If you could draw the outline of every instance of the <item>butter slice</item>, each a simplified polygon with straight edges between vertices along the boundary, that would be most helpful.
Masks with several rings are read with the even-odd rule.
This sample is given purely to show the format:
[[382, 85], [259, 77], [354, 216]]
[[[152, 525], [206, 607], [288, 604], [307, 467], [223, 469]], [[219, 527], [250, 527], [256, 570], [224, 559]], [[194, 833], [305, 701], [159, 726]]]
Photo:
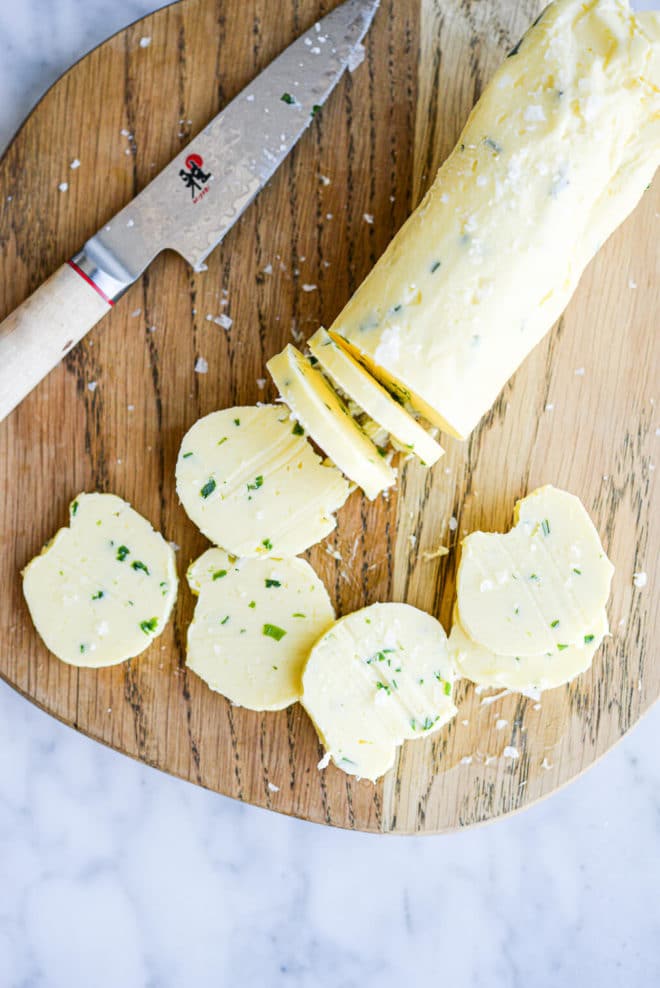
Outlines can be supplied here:
[[286, 407], [270, 405], [230, 408], [207, 415], [194, 424], [182, 440], [176, 467], [177, 493], [188, 516], [211, 541], [238, 556], [291, 556], [302, 552], [329, 534], [337, 524], [333, 513], [343, 505], [350, 491], [348, 483], [336, 468], [323, 464]]
[[378, 449], [358, 426], [323, 375], [290, 344], [268, 362], [267, 367], [283, 399], [311, 437], [344, 474], [362, 488], [368, 499], [373, 499], [382, 491], [395, 483], [396, 474], [379, 453]]
[[523, 692], [535, 690], [541, 691], [556, 688], [571, 681], [578, 675], [590, 668], [595, 654], [609, 630], [606, 612], [602, 610], [590, 627], [585, 630], [581, 641], [561, 651], [555, 649], [539, 655], [527, 656], [499, 655], [472, 640], [465, 632], [456, 613], [449, 638], [449, 649], [451, 657], [462, 676], [482, 686], [498, 687]]
[[660, 162], [660, 14], [651, 11], [636, 16], [623, 0], [560, 0], [551, 4], [495, 74], [469, 118], [457, 146], [440, 169], [431, 189], [330, 328], [330, 335], [362, 360], [386, 385], [410, 401], [430, 421], [461, 439], [468, 435], [495, 400], [501, 388], [566, 307], [589, 260], [638, 202]]
[[457, 581], [457, 602], [460, 622], [471, 639], [499, 655], [533, 656], [549, 652], [557, 655], [569, 646], [582, 644], [584, 636], [600, 618], [608, 597], [614, 568], [606, 555], [597, 532], [583, 505], [576, 496], [548, 485], [538, 489], [517, 503], [514, 515], [515, 527], [505, 534], [476, 532], [463, 539]]
[[177, 576], [173, 549], [151, 525], [127, 503], [114, 494], [80, 493], [70, 506], [70, 526], [61, 529], [23, 571], [23, 591], [35, 628], [50, 651], [63, 661], [75, 666], [95, 668], [113, 665], [138, 655], [164, 630], [177, 595]]
[[187, 640], [187, 665], [214, 690], [221, 693], [234, 703], [255, 710], [280, 710], [300, 699], [302, 669], [314, 642], [334, 621], [334, 612], [325, 587], [310, 565], [302, 559], [237, 559], [216, 548], [208, 550], [191, 565], [187, 575], [191, 591], [199, 595]]
[[374, 378], [347, 352], [338, 346], [322, 327], [311, 338], [308, 344], [310, 351], [333, 382], [404, 449], [415, 454], [425, 466], [431, 466], [444, 454], [444, 450], [422, 426], [385, 389], [378, 381]]
[[447, 638], [441, 624], [433, 617], [407, 604], [378, 603], [342, 618], [327, 631], [313, 647], [303, 674], [303, 705], [313, 721], [326, 752], [338, 767], [349, 774], [375, 781], [393, 766], [396, 749], [407, 739], [420, 739], [436, 732], [456, 714], [452, 691], [456, 671], [448, 655]]

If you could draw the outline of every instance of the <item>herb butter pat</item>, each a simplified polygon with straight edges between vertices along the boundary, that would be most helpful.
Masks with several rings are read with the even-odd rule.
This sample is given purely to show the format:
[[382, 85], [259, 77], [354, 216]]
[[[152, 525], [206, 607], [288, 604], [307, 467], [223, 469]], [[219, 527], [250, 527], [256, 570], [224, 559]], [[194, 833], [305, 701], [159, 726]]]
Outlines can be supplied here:
[[178, 593], [174, 551], [160, 534], [126, 502], [113, 494], [81, 493], [70, 505], [70, 526], [60, 530], [23, 572], [23, 591], [35, 627], [46, 645], [58, 658], [72, 665], [97, 668], [116, 664], [140, 654], [165, 628]]
[[183, 438], [176, 467], [177, 492], [188, 516], [211, 541], [238, 556], [249, 557], [270, 555], [293, 556], [327, 536], [336, 527], [334, 513], [349, 496], [349, 484], [336, 468], [323, 464], [301, 430], [297, 429], [285, 405], [266, 405], [224, 409], [210, 414], [197, 421]]
[[193, 620], [188, 630], [187, 665], [214, 690], [221, 693], [237, 705], [260, 711], [283, 709], [300, 698], [302, 669], [313, 644], [333, 623], [334, 612], [325, 587], [309, 564], [301, 559], [237, 559], [218, 549], [209, 549], [188, 569], [188, 583], [198, 597]]
[[443, 628], [435, 618], [407, 604], [378, 603], [342, 618], [327, 631], [312, 648], [303, 676], [303, 705], [314, 723], [322, 743], [333, 762], [346, 773], [375, 781], [392, 767], [398, 747], [406, 740], [422, 739], [434, 733], [456, 715], [452, 692], [456, 671], [448, 653], [447, 639]]

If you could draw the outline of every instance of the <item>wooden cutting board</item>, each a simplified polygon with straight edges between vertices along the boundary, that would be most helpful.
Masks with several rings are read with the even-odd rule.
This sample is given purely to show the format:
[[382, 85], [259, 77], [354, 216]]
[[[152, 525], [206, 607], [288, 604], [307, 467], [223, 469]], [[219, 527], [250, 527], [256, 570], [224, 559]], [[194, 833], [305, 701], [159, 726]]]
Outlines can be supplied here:
[[[574, 777], [619, 739], [659, 695], [660, 664], [655, 660], [660, 513], [652, 501], [660, 400], [657, 344], [659, 183], [591, 264], [564, 318], [519, 370], [468, 442], [445, 441], [447, 455], [432, 472], [407, 463], [397, 492], [372, 504], [355, 494], [341, 512], [335, 537], [308, 553], [342, 614], [378, 600], [406, 600], [450, 623], [458, 540], [467, 530], [508, 528], [515, 499], [541, 484], [554, 483], [581, 496], [616, 567], [610, 610], [612, 637], [597, 655], [592, 672], [536, 701], [513, 695], [492, 699], [462, 683], [457, 720], [433, 739], [405, 746], [394, 769], [378, 787], [351, 779], [333, 767], [316, 771], [322, 751], [301, 707], [264, 715], [233, 707], [185, 669], [185, 637], [194, 602], [183, 581], [173, 622], [140, 659], [102, 671], [71, 669], [48, 654], [31, 626], [21, 592], [20, 570], [67, 518], [67, 503], [81, 490], [116, 491], [178, 545], [179, 574], [207, 545], [176, 501], [173, 470], [181, 436], [197, 418], [223, 406], [275, 398], [263, 366], [270, 355], [330, 323], [429, 185], [490, 74], [541, 8], [535, 0], [384, 0], [368, 38], [366, 62], [342, 83], [280, 171], [210, 259], [207, 272], [196, 275], [176, 254], [163, 255], [54, 373], [0, 427], [0, 467], [3, 483], [0, 531], [0, 674], [27, 698], [80, 731], [151, 765], [227, 795], [314, 821], [374, 832], [438, 832], [466, 826], [524, 807]], [[185, 0], [156, 13], [113, 37], [66, 73], [36, 107], [0, 163], [0, 317], [4, 317], [138, 191], [224, 105], [285, 46], [333, 5], [315, 0]], [[452, 547], [448, 557], [428, 559], [425, 554], [442, 544]], [[636, 571], [648, 572], [646, 589], [632, 586]], [[223, 312], [234, 321], [228, 332], [213, 320]], [[209, 362], [207, 375], [193, 371], [199, 356]], [[503, 757], [507, 745], [518, 750], [519, 758]]]

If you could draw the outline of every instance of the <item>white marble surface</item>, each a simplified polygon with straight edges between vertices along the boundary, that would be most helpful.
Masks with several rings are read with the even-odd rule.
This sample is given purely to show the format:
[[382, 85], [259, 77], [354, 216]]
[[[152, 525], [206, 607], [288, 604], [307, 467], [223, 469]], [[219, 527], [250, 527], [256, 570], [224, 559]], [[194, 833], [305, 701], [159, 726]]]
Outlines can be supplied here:
[[[107, 750], [65, 728], [0, 685], [0, 988], [162, 988], [290, 985], [299, 988], [396, 988], [440, 982], [459, 988], [592, 988], [649, 988], [660, 983], [660, 709], [651, 712], [632, 734], [577, 783], [518, 816], [480, 829], [442, 838], [379, 838], [328, 830], [237, 804], [162, 775]], [[95, 0], [83, 6], [75, 0], [0, 0], [0, 148], [40, 94], [78, 55], [119, 27], [156, 6], [153, 0]]]

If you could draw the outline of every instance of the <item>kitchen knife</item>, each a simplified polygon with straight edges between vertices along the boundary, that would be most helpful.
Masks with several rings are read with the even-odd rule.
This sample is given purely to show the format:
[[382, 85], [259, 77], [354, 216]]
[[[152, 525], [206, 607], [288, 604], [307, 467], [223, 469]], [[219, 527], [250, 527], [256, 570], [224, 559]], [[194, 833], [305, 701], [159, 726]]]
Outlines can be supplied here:
[[0, 422], [105, 314], [162, 250], [171, 249], [183, 256], [197, 271], [203, 270], [204, 261], [278, 168], [348, 67], [353, 64], [380, 0], [346, 0], [286, 49], [185, 147], [142, 192], [116, 215], [0, 325]]

